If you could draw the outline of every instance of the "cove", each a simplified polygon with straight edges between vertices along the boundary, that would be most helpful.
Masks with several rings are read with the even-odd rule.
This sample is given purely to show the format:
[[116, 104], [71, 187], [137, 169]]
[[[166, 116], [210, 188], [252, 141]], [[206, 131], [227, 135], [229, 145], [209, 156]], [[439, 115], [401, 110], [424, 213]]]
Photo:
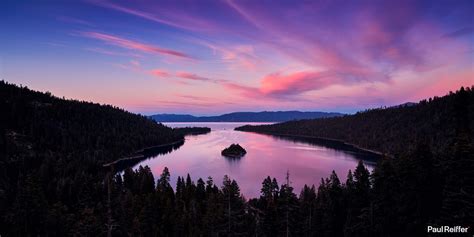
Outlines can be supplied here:
[[[248, 132], [234, 131], [234, 128], [247, 124], [259, 124], [257, 123], [165, 123], [171, 127], [211, 127], [211, 132], [206, 134], [193, 136], [186, 136], [184, 144], [174, 149], [170, 152], [153, 154], [135, 165], [134, 169], [146, 165], [150, 167], [155, 177], [159, 177], [164, 167], [168, 167], [171, 173], [171, 184], [175, 186], [178, 176], [185, 176], [189, 173], [193, 181], [202, 178], [205, 182], [210, 175], [218, 186], [221, 185], [223, 176], [227, 175], [238, 182], [241, 191], [246, 198], [256, 197], [260, 195], [261, 183], [267, 176], [276, 177], [280, 184], [284, 181], [287, 170], [290, 174], [290, 181], [297, 194], [305, 184], [318, 186], [322, 178], [327, 178], [334, 169], [342, 183], [345, 181], [349, 169], [354, 170], [359, 160], [363, 160], [368, 169], [372, 169], [378, 156], [352, 147], [316, 139], [282, 136], [266, 135]], [[247, 154], [239, 159], [229, 159], [222, 156], [221, 150], [233, 143], [238, 143], [247, 150]]]

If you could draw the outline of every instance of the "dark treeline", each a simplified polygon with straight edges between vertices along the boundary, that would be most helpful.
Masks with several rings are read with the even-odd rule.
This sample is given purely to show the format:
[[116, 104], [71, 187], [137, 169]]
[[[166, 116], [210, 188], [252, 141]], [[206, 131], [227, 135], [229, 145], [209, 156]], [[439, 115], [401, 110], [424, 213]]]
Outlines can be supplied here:
[[182, 140], [183, 136], [175, 132], [170, 128], [157, 123], [146, 117], [130, 113], [112, 106], [80, 101], [60, 99], [48, 93], [37, 92], [1, 81], [0, 86], [0, 194], [0, 235], [4, 236], [17, 235], [21, 236], [28, 235], [44, 234], [55, 225], [55, 221], [64, 219], [79, 223], [82, 218], [93, 220], [100, 210], [101, 188], [106, 172], [101, 165], [129, 155], [143, 148]]
[[[248, 131], [271, 134], [309, 136], [340, 140], [360, 147], [394, 155], [402, 154], [421, 139], [429, 144], [434, 153], [446, 152], [448, 148], [454, 141], [456, 128], [459, 124], [458, 119], [466, 120], [469, 127], [474, 128], [474, 86], [462, 89], [458, 91], [442, 97], [436, 97], [420, 101], [419, 103], [386, 108], [371, 109], [351, 115], [347, 115], [340, 117], [293, 121], [271, 125], [243, 126], [235, 129], [242, 131]], [[474, 129], [471, 129], [469, 136], [473, 137]]]
[[443, 152], [434, 151], [430, 137], [418, 137], [414, 143], [393, 157], [381, 159], [371, 174], [361, 163], [345, 177], [339, 177], [333, 172], [328, 178], [314, 181], [319, 186], [307, 186], [300, 190], [292, 190], [290, 176], [281, 182], [268, 176], [262, 183], [260, 197], [247, 200], [241, 194], [237, 182], [226, 176], [221, 184], [209, 178], [205, 180], [180, 177], [174, 191], [170, 183], [170, 173], [166, 168], [156, 182], [148, 166], [137, 170], [125, 169], [122, 175], [116, 175], [113, 167], [103, 168], [103, 164], [132, 153], [145, 147], [172, 142], [183, 138], [171, 129], [153, 122], [144, 117], [132, 114], [116, 108], [84, 102], [64, 100], [2, 82], [0, 89], [2, 115], [0, 175], [0, 235], [5, 236], [258, 236], [426, 236], [426, 225], [452, 225], [471, 226], [474, 219], [474, 153], [472, 139], [472, 90], [462, 90], [448, 97], [454, 101], [448, 108], [454, 122], [449, 125], [453, 130]]

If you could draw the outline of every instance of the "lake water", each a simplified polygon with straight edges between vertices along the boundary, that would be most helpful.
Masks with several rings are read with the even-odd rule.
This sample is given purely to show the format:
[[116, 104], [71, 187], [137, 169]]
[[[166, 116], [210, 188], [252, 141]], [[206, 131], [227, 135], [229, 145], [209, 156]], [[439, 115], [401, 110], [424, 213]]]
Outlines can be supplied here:
[[[372, 168], [374, 156], [345, 147], [337, 146], [330, 144], [320, 144], [309, 139], [301, 139], [278, 137], [247, 132], [233, 131], [235, 127], [247, 124], [259, 124], [257, 123], [165, 123], [171, 127], [181, 127], [192, 126], [209, 127], [213, 130], [208, 134], [192, 136], [187, 136], [183, 145], [170, 153], [156, 156], [141, 162], [133, 168], [146, 165], [150, 167], [155, 177], [159, 177], [164, 167], [168, 167], [171, 174], [171, 184], [175, 185], [178, 176], [185, 176], [189, 173], [194, 182], [201, 177], [205, 182], [208, 176], [213, 177], [215, 183], [220, 187], [224, 174], [236, 180], [245, 198], [259, 197], [262, 182], [267, 176], [276, 177], [280, 185], [284, 182], [287, 170], [289, 171], [291, 184], [295, 189], [295, 193], [299, 193], [304, 184], [313, 185], [319, 185], [321, 178], [328, 177], [334, 169], [343, 183], [350, 168], [354, 171], [359, 159], [362, 159], [368, 168]], [[221, 150], [233, 143], [238, 143], [247, 150], [247, 154], [238, 160], [225, 158], [221, 154]]]

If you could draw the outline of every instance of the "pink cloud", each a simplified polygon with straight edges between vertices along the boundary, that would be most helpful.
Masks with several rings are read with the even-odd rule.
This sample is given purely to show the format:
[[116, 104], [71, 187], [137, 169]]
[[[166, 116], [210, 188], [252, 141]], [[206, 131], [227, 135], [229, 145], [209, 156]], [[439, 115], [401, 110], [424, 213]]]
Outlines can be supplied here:
[[187, 72], [178, 72], [177, 71], [176, 76], [181, 78], [193, 80], [200, 81], [210, 81], [211, 79], [205, 77], [199, 76], [195, 74]]
[[305, 92], [324, 89], [332, 85], [347, 83], [351, 83], [337, 76], [337, 74], [324, 71], [323, 72], [315, 71], [302, 71], [294, 73], [284, 74], [279, 72], [270, 74], [264, 77], [260, 81], [260, 86], [258, 87], [247, 86], [230, 82], [221, 83], [224, 87], [239, 94], [243, 97], [248, 98], [252, 98], [268, 100], [287, 100], [291, 98], [292, 101], [298, 101], [305, 100], [298, 95]]
[[106, 43], [124, 48], [129, 49], [140, 51], [145, 53], [161, 55], [169, 55], [182, 58], [193, 59], [188, 55], [181, 52], [169, 49], [161, 48], [153, 45], [142, 43], [135, 41], [115, 36], [108, 34], [96, 32], [81, 32], [81, 35], [86, 37], [95, 39], [100, 40]]
[[321, 89], [340, 82], [339, 78], [335, 77], [329, 73], [325, 72], [305, 71], [284, 75], [280, 73], [274, 73], [266, 76], [261, 80], [261, 84], [260, 91], [265, 94], [298, 94], [307, 91]]
[[258, 98], [278, 98], [282, 96], [296, 96], [305, 92], [324, 89], [332, 85], [347, 83], [351, 82], [345, 81], [335, 73], [327, 71], [300, 71], [295, 73], [285, 74], [278, 72], [267, 75], [260, 80], [260, 87], [253, 87], [241, 85], [234, 83], [224, 83], [225, 87], [231, 90], [236, 91], [245, 97]]
[[247, 86], [242, 85], [230, 82], [228, 82], [223, 84], [224, 87], [232, 92], [236, 92], [240, 94], [242, 97], [249, 98], [261, 98], [264, 96], [263, 95], [259, 89], [259, 88]]
[[198, 75], [197, 74], [183, 71], [179, 71], [175, 73], [171, 72], [161, 69], [153, 69], [148, 72], [149, 74], [159, 78], [169, 78], [174, 77], [182, 79], [185, 79], [186, 81], [182, 80], [176, 81], [175, 82], [182, 84], [189, 84], [186, 82], [193, 81], [200, 81], [204, 82], [221, 83], [226, 81], [224, 80], [214, 79]]
[[220, 84], [225, 83], [227, 83], [227, 81], [222, 79], [217, 79], [201, 76], [193, 73], [181, 71], [182, 72], [177, 72], [175, 75], [176, 77], [185, 79], [189, 80], [198, 81], [208, 82]]
[[171, 74], [168, 72], [164, 70], [160, 69], [154, 69], [150, 71], [150, 74], [156, 77], [169, 77]]

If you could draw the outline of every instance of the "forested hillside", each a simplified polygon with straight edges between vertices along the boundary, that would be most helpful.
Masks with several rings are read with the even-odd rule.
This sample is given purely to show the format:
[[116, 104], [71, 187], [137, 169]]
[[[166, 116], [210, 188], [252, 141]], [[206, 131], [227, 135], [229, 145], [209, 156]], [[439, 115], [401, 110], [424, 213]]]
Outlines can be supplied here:
[[[462, 123], [466, 123], [470, 128], [474, 128], [474, 87], [462, 88], [458, 91], [442, 97], [436, 97], [421, 101], [417, 104], [412, 104], [388, 108], [372, 109], [355, 114], [340, 117], [293, 121], [271, 125], [245, 126], [237, 128], [235, 130], [273, 134], [288, 135], [310, 136], [340, 140], [360, 147], [394, 155], [401, 154], [421, 140], [427, 142], [435, 153], [446, 151], [449, 145], [453, 143], [456, 129]], [[470, 129], [470, 136], [473, 137], [474, 129]]]
[[[66, 100], [55, 97], [48, 93], [41, 93], [1, 81], [0, 86], [0, 156], [0, 211], [2, 215], [0, 230], [5, 230], [5, 224], [20, 229], [27, 227], [25, 233], [37, 227], [34, 223], [47, 221], [42, 215], [57, 208], [67, 210], [71, 213], [79, 213], [82, 207], [95, 206], [99, 197], [97, 193], [105, 174], [102, 165], [130, 154], [136, 150], [151, 146], [169, 143], [183, 139], [181, 134], [146, 117], [130, 113], [112, 106], [73, 100]], [[35, 203], [36, 199], [42, 203]]]

